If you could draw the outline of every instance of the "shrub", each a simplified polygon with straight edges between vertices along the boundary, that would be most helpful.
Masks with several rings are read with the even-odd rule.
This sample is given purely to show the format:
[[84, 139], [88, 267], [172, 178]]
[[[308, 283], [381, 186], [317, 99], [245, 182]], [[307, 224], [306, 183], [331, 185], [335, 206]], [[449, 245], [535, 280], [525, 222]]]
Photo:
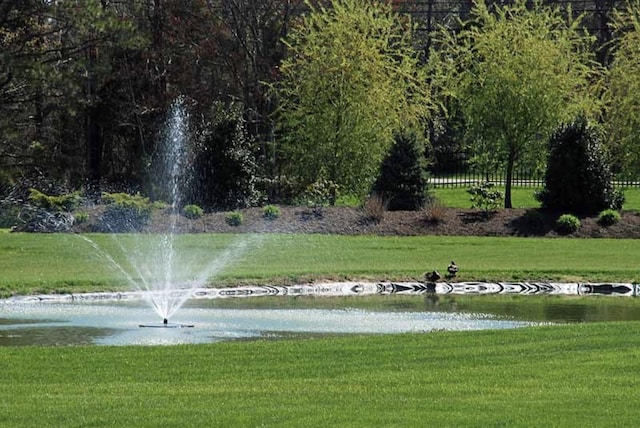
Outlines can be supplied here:
[[502, 192], [494, 189], [495, 185], [490, 182], [486, 182], [482, 183], [477, 183], [466, 191], [471, 195], [471, 209], [480, 209], [487, 215], [492, 211], [497, 210], [499, 206], [501, 206], [504, 196]]
[[70, 212], [79, 206], [82, 200], [79, 192], [73, 192], [73, 193], [55, 196], [49, 196], [33, 188], [29, 190], [29, 196], [28, 198], [30, 202], [40, 208], [53, 212], [59, 212], [63, 211]]
[[204, 213], [203, 209], [197, 205], [193, 204], [189, 204], [184, 206], [182, 211], [184, 216], [190, 219], [198, 219], [202, 217]]
[[263, 208], [263, 217], [269, 220], [273, 220], [277, 219], [280, 215], [280, 210], [277, 206], [273, 205], [268, 205]]
[[138, 193], [132, 195], [125, 193], [103, 193], [102, 198], [103, 202], [107, 204], [107, 207], [99, 220], [97, 227], [98, 231], [105, 232], [134, 232], [142, 230], [148, 224], [150, 217], [153, 205], [147, 197], [143, 197]]
[[439, 224], [445, 221], [446, 215], [447, 210], [445, 205], [438, 200], [435, 199], [427, 203], [423, 210], [425, 219], [428, 223], [435, 224]]
[[556, 221], [556, 232], [563, 234], [569, 234], [574, 233], [580, 228], [581, 224], [580, 220], [575, 216], [571, 214], [562, 214]]
[[534, 210], [527, 210], [520, 220], [521, 225], [528, 231], [532, 233], [543, 233], [547, 227], [547, 222], [544, 214], [535, 208]]
[[10, 228], [17, 225], [21, 223], [20, 216], [22, 206], [18, 203], [14, 203], [2, 200], [0, 200], [0, 228]]
[[319, 180], [306, 187], [302, 197], [307, 207], [311, 209], [316, 217], [322, 217], [324, 214], [324, 209], [326, 206], [334, 204], [339, 192], [339, 186], [335, 183], [329, 180]]
[[192, 201], [207, 209], [229, 210], [258, 205], [261, 195], [257, 188], [257, 166], [254, 139], [249, 135], [242, 105], [238, 103], [215, 102], [202, 116], [201, 123], [196, 127], [200, 130], [194, 135], [192, 170], [187, 197]]
[[89, 218], [89, 214], [87, 212], [81, 211], [74, 214], [74, 222], [78, 224], [86, 223], [87, 222]]
[[428, 172], [423, 143], [417, 136], [415, 132], [403, 132], [395, 135], [395, 142], [381, 166], [380, 174], [373, 186], [373, 192], [383, 196], [390, 211], [403, 210], [420, 210], [428, 200]]
[[605, 159], [604, 152], [601, 145], [599, 132], [582, 116], [571, 123], [560, 126], [552, 135], [549, 141], [549, 150], [545, 180], [545, 187], [537, 196], [543, 207], [553, 210], [566, 211], [587, 214], [595, 213], [610, 208], [619, 210], [624, 202], [624, 194], [614, 189], [612, 182], [613, 176]]
[[240, 226], [243, 222], [243, 216], [241, 212], [236, 211], [228, 213], [225, 217], [225, 221], [228, 225], [233, 226]]
[[612, 209], [608, 209], [603, 211], [599, 214], [597, 222], [602, 226], [610, 226], [617, 223], [621, 220], [621, 216], [619, 212]]
[[386, 203], [384, 199], [379, 195], [374, 193], [368, 197], [363, 206], [364, 212], [364, 219], [367, 221], [371, 221], [377, 223], [383, 220], [386, 209]]
[[151, 205], [153, 209], [161, 210], [166, 208], [169, 207], [169, 204], [164, 201], [160, 200], [155, 200]]

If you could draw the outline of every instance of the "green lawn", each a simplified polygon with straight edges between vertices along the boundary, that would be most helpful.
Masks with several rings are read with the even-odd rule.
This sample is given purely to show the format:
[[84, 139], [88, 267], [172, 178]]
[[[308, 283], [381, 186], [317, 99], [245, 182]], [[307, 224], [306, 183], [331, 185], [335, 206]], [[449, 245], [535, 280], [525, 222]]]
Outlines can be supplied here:
[[[179, 236], [176, 245], [182, 258], [177, 260], [177, 266], [188, 267], [184, 279], [188, 279], [204, 267], [211, 268], [221, 260], [230, 264], [209, 280], [213, 284], [301, 282], [316, 279], [406, 279], [421, 280], [424, 272], [436, 269], [444, 271], [450, 260], [455, 260], [461, 268], [458, 279], [462, 281], [491, 280], [516, 281], [529, 280], [638, 281], [638, 271], [634, 256], [640, 253], [640, 240], [626, 239], [569, 239], [547, 238], [422, 236], [414, 237], [400, 237], [266, 234], [262, 235], [196, 234]], [[70, 234], [16, 234], [4, 234], [0, 242], [0, 291], [3, 295], [42, 292], [69, 292], [131, 289], [123, 275], [103, 256], [80, 237]], [[88, 236], [120, 263], [127, 264], [118, 242], [122, 241], [130, 253], [135, 243], [154, 239], [148, 235], [111, 237], [97, 234]], [[239, 243], [246, 245], [246, 250], [226, 254], [225, 249], [238, 247]]]
[[[455, 188], [437, 188], [433, 190], [434, 196], [442, 203], [446, 206], [454, 208], [470, 208], [471, 204], [470, 200], [470, 196], [467, 192], [467, 188], [463, 187]], [[541, 188], [531, 187], [512, 187], [512, 204], [514, 208], [535, 208], [540, 207], [540, 203], [534, 198], [534, 192], [539, 191]], [[623, 209], [628, 210], [640, 210], [640, 188], [622, 188], [626, 200]], [[504, 187], [497, 187], [495, 188], [504, 192]]]
[[[640, 415], [635, 403], [640, 396], [640, 321], [545, 326], [512, 330], [416, 334], [324, 337], [161, 347], [0, 347], [0, 427], [177, 426], [183, 427], [416, 426], [635, 427]], [[231, 266], [210, 281], [216, 284], [290, 282], [322, 278], [420, 279], [424, 270], [443, 269], [453, 257], [461, 267], [460, 280], [498, 279], [509, 280], [532, 279], [638, 281], [635, 255], [640, 253], [640, 240], [464, 237], [398, 237], [303, 235], [181, 235], [176, 244], [190, 261], [210, 260], [241, 243], [247, 243], [247, 252], [230, 253]], [[5, 295], [16, 293], [126, 289], [128, 285], [114, 267], [81, 237], [68, 234], [3, 234], [0, 238], [0, 292]], [[120, 242], [105, 234], [89, 236], [121, 263]], [[137, 237], [122, 236], [125, 248], [133, 248]], [[637, 305], [637, 299], [625, 299], [626, 305]]]
[[165, 426], [196, 427], [244, 427], [267, 426], [290, 427], [369, 427], [394, 426], [403, 427], [520, 426], [551, 427], [637, 427], [640, 412], [635, 404], [640, 398], [640, 322], [619, 323], [548, 326], [514, 330], [370, 336], [356, 336], [163, 347], [127, 347], [1, 348], [0, 353], [3, 380], [0, 384], [0, 426], [13, 427], [107, 426], [148, 427]]

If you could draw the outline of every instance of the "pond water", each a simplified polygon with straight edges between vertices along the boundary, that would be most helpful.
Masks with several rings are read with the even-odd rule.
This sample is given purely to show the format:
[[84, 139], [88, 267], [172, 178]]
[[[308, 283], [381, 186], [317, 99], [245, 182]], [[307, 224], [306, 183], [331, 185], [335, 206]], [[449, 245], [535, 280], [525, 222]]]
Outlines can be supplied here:
[[[98, 293], [82, 295], [32, 296], [0, 301], [0, 346], [129, 345], [167, 345], [211, 343], [232, 340], [278, 339], [284, 337], [306, 337], [314, 335], [385, 334], [455, 330], [505, 329], [552, 323], [624, 320], [640, 320], [640, 305], [629, 304], [635, 297], [585, 296], [502, 296], [498, 299], [485, 297], [475, 289], [466, 288], [466, 293], [426, 293], [422, 286], [408, 287], [404, 285], [394, 287], [375, 285], [334, 284], [317, 286], [267, 287], [244, 287], [233, 289], [204, 289], [199, 291], [170, 319], [169, 328], [146, 328], [139, 325], [163, 326], [161, 321], [141, 296], [134, 293]], [[584, 299], [598, 299], [597, 304], [584, 304]]]
[[504, 319], [486, 314], [472, 314], [418, 311], [396, 311], [349, 308], [322, 309], [296, 308], [294, 302], [291, 308], [283, 308], [283, 302], [273, 302], [277, 308], [216, 308], [193, 304], [181, 309], [168, 326], [190, 325], [194, 327], [170, 328], [143, 328], [139, 325], [159, 326], [158, 320], [146, 305], [127, 302], [108, 302], [54, 303], [3, 304], [0, 321], [0, 345], [73, 345], [84, 344], [107, 345], [158, 345], [206, 343], [242, 339], [275, 338], [296, 335], [331, 334], [383, 334], [440, 330], [467, 330], [513, 328], [527, 326], [528, 322]]

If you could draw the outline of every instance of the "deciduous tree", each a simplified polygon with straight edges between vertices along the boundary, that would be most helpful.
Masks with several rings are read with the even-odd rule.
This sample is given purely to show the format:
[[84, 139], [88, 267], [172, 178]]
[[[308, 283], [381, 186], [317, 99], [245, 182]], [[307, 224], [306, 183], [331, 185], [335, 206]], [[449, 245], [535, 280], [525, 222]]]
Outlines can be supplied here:
[[608, 131], [611, 151], [616, 165], [627, 177], [637, 177], [640, 172], [640, 95], [640, 40], [640, 1], [634, 0], [628, 3], [626, 9], [615, 12], [613, 21], [614, 41], [613, 60], [608, 74], [606, 127]]
[[546, 6], [540, 1], [516, 0], [512, 5], [498, 6], [492, 12], [484, 0], [475, 3], [470, 20], [462, 23], [462, 30], [456, 34], [445, 29], [439, 34], [440, 72], [443, 77], [445, 93], [457, 98], [466, 123], [468, 143], [481, 167], [488, 169], [504, 169], [506, 187], [504, 204], [506, 208], [512, 208], [511, 189], [514, 167], [520, 162], [539, 165], [544, 161], [546, 141], [550, 132], [563, 121], [571, 119], [577, 112], [591, 112], [597, 109], [596, 97], [592, 96], [599, 74], [590, 45], [593, 39], [582, 32], [579, 19], [568, 16], [557, 8]]
[[409, 22], [399, 19], [385, 2], [365, 0], [334, 0], [329, 7], [315, 6], [308, 2], [309, 12], [296, 27], [292, 28], [287, 39], [288, 55], [280, 67], [281, 77], [277, 92], [281, 100], [282, 148], [286, 160], [283, 164], [285, 174], [298, 180], [301, 187], [323, 180], [339, 184], [341, 192], [362, 197], [367, 194], [383, 159], [393, 141], [393, 133], [406, 124], [416, 124], [427, 115], [430, 104], [426, 79], [415, 52], [411, 46], [411, 27]]

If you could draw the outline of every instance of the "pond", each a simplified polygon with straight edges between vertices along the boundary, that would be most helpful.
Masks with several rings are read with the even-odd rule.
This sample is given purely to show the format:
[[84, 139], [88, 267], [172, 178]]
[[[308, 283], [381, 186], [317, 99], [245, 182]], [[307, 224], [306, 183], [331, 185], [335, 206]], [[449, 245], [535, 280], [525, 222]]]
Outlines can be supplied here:
[[[329, 285], [278, 287], [245, 287], [226, 289], [204, 289], [197, 291], [176, 314], [166, 328], [150, 328], [141, 326], [163, 327], [162, 323], [141, 296], [135, 293], [98, 293], [78, 295], [30, 296], [0, 301], [0, 346], [129, 345], [169, 345], [210, 343], [232, 340], [269, 340], [287, 337], [306, 337], [318, 335], [424, 333], [446, 330], [470, 330], [518, 328], [549, 323], [627, 320], [640, 320], [640, 305], [629, 304], [636, 297], [590, 296], [482, 296], [477, 288], [458, 289], [458, 293], [440, 289], [433, 293], [425, 292], [424, 285], [395, 285], [337, 283]], [[597, 299], [597, 304], [585, 304], [585, 299]]]

